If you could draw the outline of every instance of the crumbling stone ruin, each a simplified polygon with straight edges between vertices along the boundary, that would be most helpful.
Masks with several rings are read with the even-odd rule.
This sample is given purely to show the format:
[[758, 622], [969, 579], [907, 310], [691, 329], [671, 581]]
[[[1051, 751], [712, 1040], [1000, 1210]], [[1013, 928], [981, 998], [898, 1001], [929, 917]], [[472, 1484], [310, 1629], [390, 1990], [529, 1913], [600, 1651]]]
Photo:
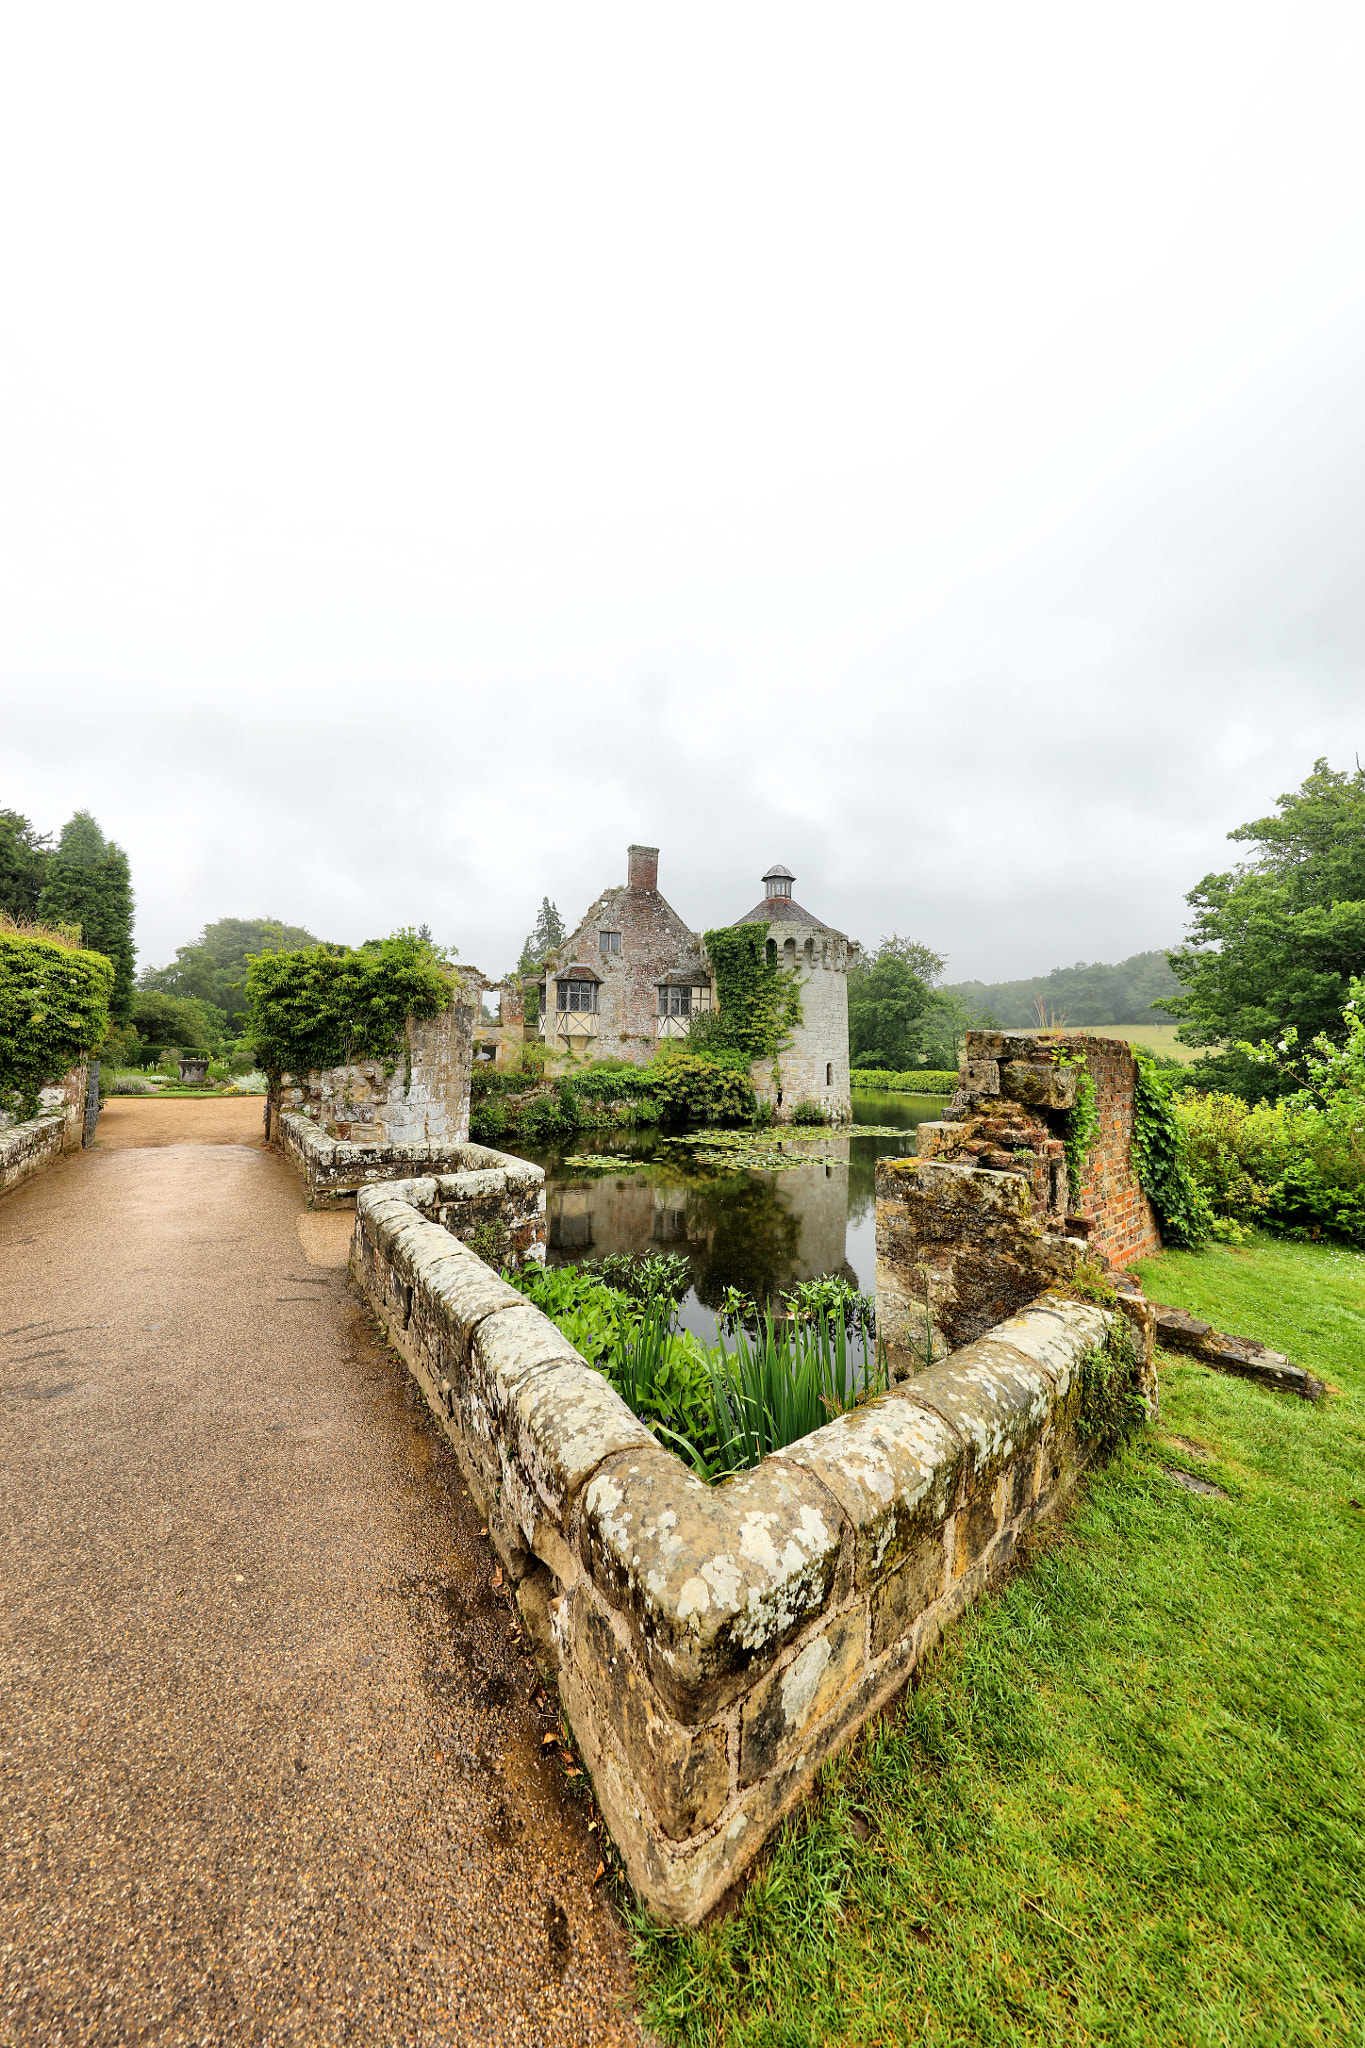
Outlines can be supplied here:
[[[878, 1328], [898, 1373], [910, 1372], [973, 1340], [1090, 1261], [1121, 1268], [1161, 1246], [1156, 1217], [1131, 1162], [1137, 1062], [1123, 1041], [1082, 1034], [968, 1033], [957, 1092], [941, 1120], [918, 1126], [918, 1157], [879, 1161], [876, 1175]], [[1065, 1140], [1083, 1074], [1093, 1082], [1098, 1128], [1081, 1171], [1078, 1202], [1071, 1203]]]
[[373, 1181], [427, 1173], [457, 1172], [469, 1135], [470, 1091], [477, 994], [461, 987], [447, 1008], [424, 1020], [408, 1019], [405, 1048], [395, 1060], [367, 1059], [302, 1075], [284, 1074], [266, 1100], [267, 1139], [280, 1145], [303, 1173], [311, 1203], [327, 1207]]

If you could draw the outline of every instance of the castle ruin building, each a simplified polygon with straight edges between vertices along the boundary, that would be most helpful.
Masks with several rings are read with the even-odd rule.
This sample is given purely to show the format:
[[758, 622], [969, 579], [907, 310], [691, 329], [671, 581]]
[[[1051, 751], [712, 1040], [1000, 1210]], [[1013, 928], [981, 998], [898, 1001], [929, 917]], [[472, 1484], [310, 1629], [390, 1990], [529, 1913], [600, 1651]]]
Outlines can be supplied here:
[[658, 891], [658, 848], [634, 845], [627, 849], [627, 884], [604, 890], [571, 935], [546, 964], [542, 994], [540, 1033], [549, 1049], [580, 1059], [624, 1058], [643, 1065], [666, 1037], [686, 1037], [692, 1014], [712, 1006], [712, 976], [702, 956], [701, 935], [688, 927]]
[[[539, 1033], [550, 1050], [577, 1059], [621, 1058], [645, 1064], [666, 1039], [687, 1039], [694, 1016], [719, 1005], [702, 935], [687, 926], [658, 891], [658, 848], [630, 846], [626, 885], [605, 889], [545, 967]], [[778, 1121], [790, 1121], [802, 1101], [814, 1103], [831, 1122], [851, 1120], [848, 1027], [847, 970], [857, 944], [794, 901], [792, 871], [777, 863], [763, 876], [764, 898], [735, 922], [764, 925], [767, 960], [798, 977], [802, 1019], [772, 1058], [755, 1061], [750, 1076], [759, 1100], [770, 1104]]]

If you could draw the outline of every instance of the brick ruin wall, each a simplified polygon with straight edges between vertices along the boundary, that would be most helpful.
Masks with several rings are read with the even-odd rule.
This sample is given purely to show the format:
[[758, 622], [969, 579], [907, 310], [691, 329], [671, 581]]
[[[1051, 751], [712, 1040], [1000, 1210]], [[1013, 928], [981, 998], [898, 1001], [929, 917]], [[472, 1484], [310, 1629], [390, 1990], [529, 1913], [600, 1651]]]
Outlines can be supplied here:
[[522, 1617], [561, 1699], [635, 1890], [657, 1915], [695, 1926], [749, 1864], [782, 1817], [808, 1792], [822, 1763], [903, 1686], [949, 1624], [1009, 1560], [1021, 1533], [1065, 1495], [1089, 1456], [1079, 1414], [1083, 1360], [1114, 1328], [1125, 1334], [1135, 1382], [1152, 1398], [1150, 1331], [1088, 1303], [1047, 1295], [979, 1341], [761, 1463], [711, 1488], [660, 1444], [539, 1311], [428, 1216], [434, 1202], [395, 1185], [366, 1189], [358, 1198], [351, 1270], [449, 1439], [513, 1585]]
[[967, 1034], [964, 1072], [969, 1073], [974, 1062], [1030, 1061], [1055, 1049], [1083, 1059], [1095, 1086], [1099, 1132], [1089, 1154], [1082, 1180], [1079, 1212], [1091, 1247], [1109, 1266], [1120, 1269], [1161, 1249], [1159, 1225], [1152, 1204], [1140, 1185], [1132, 1161], [1137, 1065], [1132, 1050], [1124, 1041], [1081, 1032], [1026, 1035], [978, 1032]]
[[[1122, 1041], [1072, 1034], [969, 1033], [957, 1092], [941, 1119], [917, 1127], [917, 1157], [881, 1159], [875, 1168], [878, 1332], [888, 1344], [896, 1374], [913, 1374], [952, 1348], [969, 1343], [1049, 1287], [1064, 1284], [1079, 1265], [1094, 1259], [1118, 1269], [1161, 1246], [1154, 1210], [1136, 1180], [1131, 1158], [1137, 1063]], [[1059, 1051], [1072, 1063], [1083, 1057], [1095, 1087], [1099, 1129], [1082, 1175], [1079, 1208], [1072, 1210], [1063, 1141], [1082, 1069], [1055, 1061]]]

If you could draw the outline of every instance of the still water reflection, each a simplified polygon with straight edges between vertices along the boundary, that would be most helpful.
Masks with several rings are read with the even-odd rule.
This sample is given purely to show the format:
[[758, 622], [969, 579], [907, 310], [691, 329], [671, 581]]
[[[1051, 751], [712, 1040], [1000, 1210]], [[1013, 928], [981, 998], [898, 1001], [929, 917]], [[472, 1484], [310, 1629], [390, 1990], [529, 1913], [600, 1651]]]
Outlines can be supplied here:
[[[793, 1147], [802, 1163], [780, 1172], [707, 1165], [690, 1144], [666, 1141], [653, 1132], [584, 1132], [558, 1151], [523, 1153], [546, 1168], [549, 1264], [558, 1266], [625, 1252], [664, 1251], [680, 1253], [690, 1262], [691, 1286], [682, 1306], [682, 1322], [707, 1344], [714, 1341], [722, 1292], [731, 1284], [760, 1301], [772, 1301], [798, 1281], [837, 1272], [861, 1289], [872, 1291], [875, 1277], [874, 1170], [878, 1156], [914, 1151], [914, 1128], [941, 1113], [942, 1098], [855, 1094], [853, 1129], [820, 1134]], [[566, 1156], [588, 1152], [620, 1158], [620, 1171], [584, 1171], [565, 1164]], [[859, 1125], [896, 1126], [901, 1136], [859, 1136]]]

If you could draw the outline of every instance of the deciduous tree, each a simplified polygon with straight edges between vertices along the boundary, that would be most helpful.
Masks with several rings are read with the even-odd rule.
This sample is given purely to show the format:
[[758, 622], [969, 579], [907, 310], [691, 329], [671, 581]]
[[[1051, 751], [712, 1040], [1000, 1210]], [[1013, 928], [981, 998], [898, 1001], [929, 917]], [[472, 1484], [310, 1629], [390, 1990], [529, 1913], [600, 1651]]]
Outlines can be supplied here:
[[[1179, 1038], [1193, 1046], [1276, 1044], [1293, 1026], [1303, 1041], [1321, 1034], [1340, 1043], [1352, 976], [1365, 975], [1365, 771], [1334, 771], [1320, 758], [1300, 789], [1278, 798], [1278, 814], [1248, 822], [1227, 836], [1256, 849], [1254, 857], [1227, 872], [1208, 874], [1186, 898], [1195, 913], [1187, 944], [1169, 955], [1170, 965], [1188, 991], [1163, 1006], [1181, 1019]], [[1232, 1052], [1200, 1068], [1202, 1076], [1253, 1097], [1275, 1089], [1274, 1069]]]

